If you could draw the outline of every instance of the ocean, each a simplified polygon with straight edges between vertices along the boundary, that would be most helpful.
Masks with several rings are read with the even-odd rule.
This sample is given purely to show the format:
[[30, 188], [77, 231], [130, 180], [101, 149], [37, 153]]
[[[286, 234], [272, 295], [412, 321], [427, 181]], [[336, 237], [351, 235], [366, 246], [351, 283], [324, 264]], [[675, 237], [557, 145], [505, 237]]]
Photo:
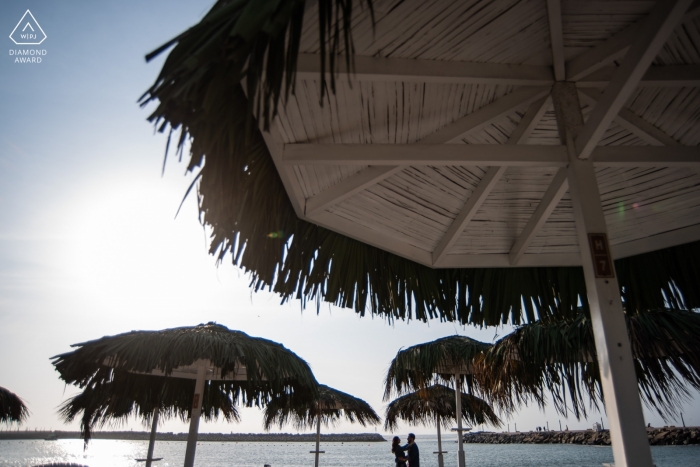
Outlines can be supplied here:
[[[144, 466], [134, 460], [146, 456], [148, 441], [93, 440], [84, 453], [82, 440], [0, 440], [0, 467], [28, 467], [54, 462], [71, 462], [91, 467], [121, 467]], [[568, 445], [499, 445], [465, 444], [467, 467], [553, 467], [558, 466], [601, 467], [603, 462], [613, 462], [611, 447]], [[275, 467], [313, 466], [314, 456], [308, 452], [314, 449], [313, 443], [249, 442], [199, 442], [194, 465], [212, 467], [262, 467], [265, 463]], [[390, 452], [390, 443], [321, 443], [321, 449], [327, 452], [321, 455], [320, 465], [331, 467], [394, 467], [393, 456]], [[700, 467], [700, 446], [652, 446], [652, 453], [656, 467]], [[177, 441], [156, 442], [155, 456], [165, 458], [154, 464], [160, 467], [182, 466], [184, 460], [185, 442]], [[417, 439], [423, 467], [437, 466], [437, 459], [433, 452], [437, 450], [437, 436], [419, 435]], [[451, 436], [443, 442], [443, 450], [450, 451], [445, 456], [445, 467], [456, 467], [456, 436]]]

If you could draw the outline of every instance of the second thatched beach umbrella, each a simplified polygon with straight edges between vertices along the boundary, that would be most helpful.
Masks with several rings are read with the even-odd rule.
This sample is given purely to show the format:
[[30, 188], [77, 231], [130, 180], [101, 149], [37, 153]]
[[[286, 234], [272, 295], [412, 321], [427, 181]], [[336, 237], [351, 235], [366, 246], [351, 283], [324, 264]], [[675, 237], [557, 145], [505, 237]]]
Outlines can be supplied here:
[[[457, 420], [455, 403], [457, 396], [454, 390], [443, 385], [437, 384], [400, 397], [388, 404], [385, 417], [385, 430], [395, 430], [398, 426], [398, 421], [402, 420], [412, 425], [428, 425], [433, 423], [437, 426], [438, 446], [438, 467], [444, 466], [441, 438], [441, 426], [447, 428]], [[461, 393], [461, 417], [473, 425], [486, 423], [496, 426], [501, 426], [501, 421], [487, 402], [470, 394]]]
[[[153, 454], [158, 423], [160, 418], [170, 418], [176, 416], [185, 421], [191, 417], [193, 404], [194, 380], [161, 376], [137, 374], [102, 366], [99, 371], [103, 375], [96, 375], [81, 393], [69, 399], [60, 407], [59, 412], [65, 422], [71, 422], [81, 414], [81, 432], [87, 446], [94, 428], [103, 426], [109, 422], [123, 421], [133, 415], [151, 423], [151, 431], [147, 456], [145, 460], [147, 467], [155, 460]], [[207, 420], [217, 419], [220, 413], [228, 421], [239, 421], [239, 416], [235, 406], [240, 390], [237, 383], [224, 381], [211, 381], [204, 391], [202, 402], [202, 416]]]
[[290, 422], [294, 424], [297, 429], [310, 428], [316, 425], [316, 450], [311, 452], [315, 454], [315, 467], [319, 466], [320, 442], [320, 431], [322, 422], [326, 425], [334, 423], [343, 417], [349, 421], [359, 423], [363, 426], [370, 424], [376, 424], [380, 423], [380, 418], [368, 403], [363, 400], [324, 385], [319, 385], [317, 397], [308, 397], [286, 394], [272, 399], [266, 407], [264, 417], [264, 425], [266, 430], [275, 425], [281, 426]]
[[[462, 413], [461, 398], [456, 396], [462, 392], [461, 386], [465, 382], [470, 393], [475, 382], [473, 376], [474, 370], [473, 365], [474, 359], [482, 355], [491, 345], [464, 336], [454, 335], [410, 347], [399, 351], [392, 361], [385, 380], [385, 400], [389, 400], [392, 393], [401, 394], [430, 386], [436, 381], [448, 383], [454, 381], [455, 387], [455, 405], [456, 413]], [[465, 467], [465, 462], [463, 447], [463, 438], [462, 417], [457, 416], [458, 446], [458, 467]]]
[[82, 387], [112, 381], [116, 371], [195, 380], [189, 433], [185, 458], [185, 467], [193, 467], [197, 435], [206, 381], [225, 381], [240, 389], [240, 394], [248, 404], [264, 405], [270, 398], [284, 394], [304, 392], [315, 394], [317, 383], [306, 362], [280, 344], [266, 339], [252, 337], [240, 331], [235, 331], [214, 323], [204, 325], [176, 328], [159, 331], [134, 331], [74, 345], [79, 348], [71, 352], [53, 357], [53, 364], [65, 382]]
[[20, 423], [28, 417], [29, 412], [26, 406], [20, 397], [8, 390], [0, 386], [0, 423], [10, 423], [15, 422]]

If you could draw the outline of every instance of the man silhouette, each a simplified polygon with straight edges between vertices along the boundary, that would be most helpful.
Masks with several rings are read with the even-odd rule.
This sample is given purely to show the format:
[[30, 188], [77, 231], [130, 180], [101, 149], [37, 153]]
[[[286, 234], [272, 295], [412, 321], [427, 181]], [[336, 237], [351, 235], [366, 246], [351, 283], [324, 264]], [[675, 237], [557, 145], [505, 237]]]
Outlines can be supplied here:
[[407, 450], [407, 455], [408, 459], [409, 467], [420, 467], [419, 454], [419, 450], [417, 445], [415, 442], [415, 436], [413, 433], [409, 433], [407, 438], [408, 444], [402, 448]]

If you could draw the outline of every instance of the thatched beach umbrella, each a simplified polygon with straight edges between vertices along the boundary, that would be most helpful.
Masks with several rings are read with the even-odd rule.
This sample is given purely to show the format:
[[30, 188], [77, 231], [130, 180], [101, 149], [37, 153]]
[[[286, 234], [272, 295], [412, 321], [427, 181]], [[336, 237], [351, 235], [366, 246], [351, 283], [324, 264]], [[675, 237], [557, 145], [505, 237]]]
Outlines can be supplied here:
[[[411, 425], [436, 425], [438, 441], [438, 467], [444, 466], [441, 436], [441, 426], [448, 429], [457, 419], [456, 415], [457, 411], [455, 404], [456, 395], [454, 390], [443, 385], [438, 384], [404, 395], [390, 402], [386, 410], [384, 427], [388, 430], [397, 430], [399, 419]], [[501, 421], [487, 402], [473, 395], [460, 393], [461, 418], [473, 425], [488, 423], [497, 427], [502, 425]]]
[[318, 396], [310, 398], [291, 394], [285, 394], [274, 398], [267, 404], [264, 414], [264, 424], [266, 431], [274, 425], [281, 427], [287, 423], [293, 423], [297, 429], [313, 428], [316, 424], [316, 450], [310, 452], [315, 454], [315, 467], [319, 466], [319, 454], [325, 452], [320, 450], [320, 432], [322, 423], [327, 426], [334, 423], [343, 418], [353, 423], [357, 422], [363, 426], [370, 424], [374, 425], [380, 423], [380, 418], [368, 403], [363, 400], [324, 385], [318, 385]]
[[[59, 412], [65, 422], [70, 423], [81, 414], [80, 421], [82, 435], [87, 445], [93, 430], [111, 422], [123, 421], [133, 415], [151, 423], [151, 430], [145, 466], [149, 467], [155, 458], [153, 454], [158, 423], [160, 419], [178, 417], [183, 421], [189, 420], [192, 414], [195, 380], [133, 373], [108, 367], [103, 367], [98, 371], [108, 373], [92, 379], [92, 384], [87, 384], [81, 393], [69, 399], [60, 407]], [[239, 417], [235, 404], [241, 390], [237, 383], [225, 381], [211, 381], [204, 391], [201, 412], [205, 420], [216, 420], [221, 413], [226, 421], [239, 421]]]
[[21, 398], [7, 389], [0, 387], [0, 423], [10, 423], [14, 422], [21, 423], [28, 417], [29, 411]]
[[176, 328], [159, 331], [135, 331], [72, 345], [79, 348], [71, 352], [53, 357], [53, 363], [64, 382], [82, 387], [113, 381], [115, 371], [195, 380], [185, 462], [185, 467], [191, 467], [194, 462], [198, 427], [206, 381], [224, 381], [240, 389], [240, 394], [248, 404], [262, 405], [274, 396], [296, 392], [306, 392], [315, 393], [316, 381], [306, 362], [280, 344], [265, 339], [252, 337], [240, 331], [235, 331], [214, 323], [204, 325]]
[[[570, 409], [577, 418], [586, 417], [586, 404], [597, 407], [602, 400], [602, 389], [591, 320], [583, 314], [576, 319], [553, 322], [539, 322], [523, 326], [496, 342], [475, 365], [481, 388], [491, 401], [509, 410], [533, 400], [543, 408], [547, 392], [552, 395], [555, 408], [565, 416]], [[662, 310], [626, 316], [627, 326], [632, 347], [640, 395], [647, 406], [655, 408], [663, 418], [678, 411], [681, 402], [688, 396], [688, 385], [696, 389], [700, 388], [700, 314], [692, 311]]]
[[[463, 336], [454, 335], [410, 347], [399, 351], [391, 363], [385, 379], [385, 388], [384, 399], [388, 401], [393, 393], [400, 394], [425, 388], [435, 382], [455, 383], [455, 409], [457, 414], [462, 413], [461, 400], [457, 395], [462, 393], [462, 384], [466, 383], [467, 391], [471, 392], [475, 383], [473, 361], [487, 350], [491, 345]], [[462, 417], [457, 415], [458, 449], [458, 467], [464, 467], [464, 462]]]
[[[654, 112], [655, 92], [644, 75], [655, 56], [654, 73], [671, 78], [678, 75], [665, 57], [671, 48], [679, 56], [696, 54], [691, 40], [677, 40], [697, 12], [691, 0], [616, 3], [584, 2], [562, 22], [560, 2], [449, 1], [349, 2], [342, 0], [218, 0], [202, 20], [147, 57], [171, 50], [155, 83], [148, 90], [142, 102], [159, 104], [150, 118], [161, 131], [179, 131], [179, 150], [190, 150], [188, 168], [197, 172], [200, 218], [213, 229], [211, 251], [221, 259], [227, 254], [250, 275], [253, 288], [267, 287], [286, 299], [319, 300], [392, 319], [441, 319], [482, 326], [531, 323], [541, 319], [574, 319], [581, 310], [592, 317], [608, 401], [614, 453], [618, 465], [652, 465], [650, 450], [636, 447], [646, 443], [641, 403], [629, 395], [637, 385], [622, 307], [641, 313], [667, 306], [679, 309], [700, 308], [700, 237], [696, 207], [700, 194], [691, 168], [697, 164], [697, 144], [688, 128], [696, 128], [699, 105], [676, 80], [665, 81], [668, 100], [663, 117]], [[587, 45], [566, 58], [562, 52], [565, 38], [574, 33]], [[610, 19], [582, 32], [578, 25], [593, 14]], [[552, 65], [535, 69], [527, 64], [551, 53]], [[434, 27], [437, 17], [454, 22], [448, 27]], [[594, 106], [594, 117], [584, 123], [582, 113]], [[583, 87], [604, 86], [604, 94]], [[623, 66], [607, 66], [619, 59]]]

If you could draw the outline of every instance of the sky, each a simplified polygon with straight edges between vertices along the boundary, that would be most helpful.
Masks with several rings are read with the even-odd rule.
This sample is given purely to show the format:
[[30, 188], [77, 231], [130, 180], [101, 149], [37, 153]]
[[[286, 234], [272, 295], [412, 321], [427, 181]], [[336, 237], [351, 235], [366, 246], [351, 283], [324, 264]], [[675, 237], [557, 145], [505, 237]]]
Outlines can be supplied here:
[[[78, 390], [60, 381], [48, 358], [71, 350], [72, 344], [133, 330], [188, 326], [214, 321], [234, 329], [282, 343], [309, 363], [318, 381], [368, 401], [380, 415], [385, 411], [382, 382], [390, 361], [399, 349], [456, 333], [489, 343], [511, 331], [510, 327], [481, 329], [436, 321], [387, 323], [384, 319], [357, 316], [353, 311], [324, 305], [317, 315], [315, 306], [303, 311], [296, 300], [281, 306], [278, 295], [250, 290], [246, 275], [226, 261], [219, 266], [208, 252], [207, 234], [198, 221], [195, 197], [187, 198], [178, 217], [174, 216], [192, 178], [183, 164], [171, 159], [161, 175], [165, 140], [146, 120], [149, 110], [140, 108], [136, 101], [156, 77], [163, 58], [147, 64], [143, 56], [199, 20], [212, 4], [212, 0], [86, 1], [58, 0], [38, 1], [8, 0], [0, 3], [0, 239], [0, 384], [24, 398], [32, 414], [20, 429], [78, 429], [77, 423], [65, 425], [55, 413], [59, 404]], [[10, 51], [18, 49], [8, 36], [28, 8], [48, 37], [38, 48], [46, 51], [40, 63], [16, 63]], [[504, 420], [508, 428], [522, 431], [545, 425], [587, 428], [604, 416], [594, 411], [588, 420], [565, 419], [551, 409], [528, 407]], [[258, 409], [243, 409], [241, 423], [201, 422], [200, 432], [262, 432], [261, 415]], [[700, 397], [696, 396], [683, 409], [686, 425], [700, 425]], [[343, 422], [325, 432], [367, 432], [375, 430]], [[179, 420], [165, 421], [160, 431], [187, 432], [187, 425]], [[433, 433], [434, 427], [400, 427], [402, 432]], [[646, 420], [656, 426], [665, 424], [657, 414], [645, 411]], [[143, 429], [141, 422], [132, 420], [118, 428]], [[280, 431], [295, 432], [289, 425]]]

